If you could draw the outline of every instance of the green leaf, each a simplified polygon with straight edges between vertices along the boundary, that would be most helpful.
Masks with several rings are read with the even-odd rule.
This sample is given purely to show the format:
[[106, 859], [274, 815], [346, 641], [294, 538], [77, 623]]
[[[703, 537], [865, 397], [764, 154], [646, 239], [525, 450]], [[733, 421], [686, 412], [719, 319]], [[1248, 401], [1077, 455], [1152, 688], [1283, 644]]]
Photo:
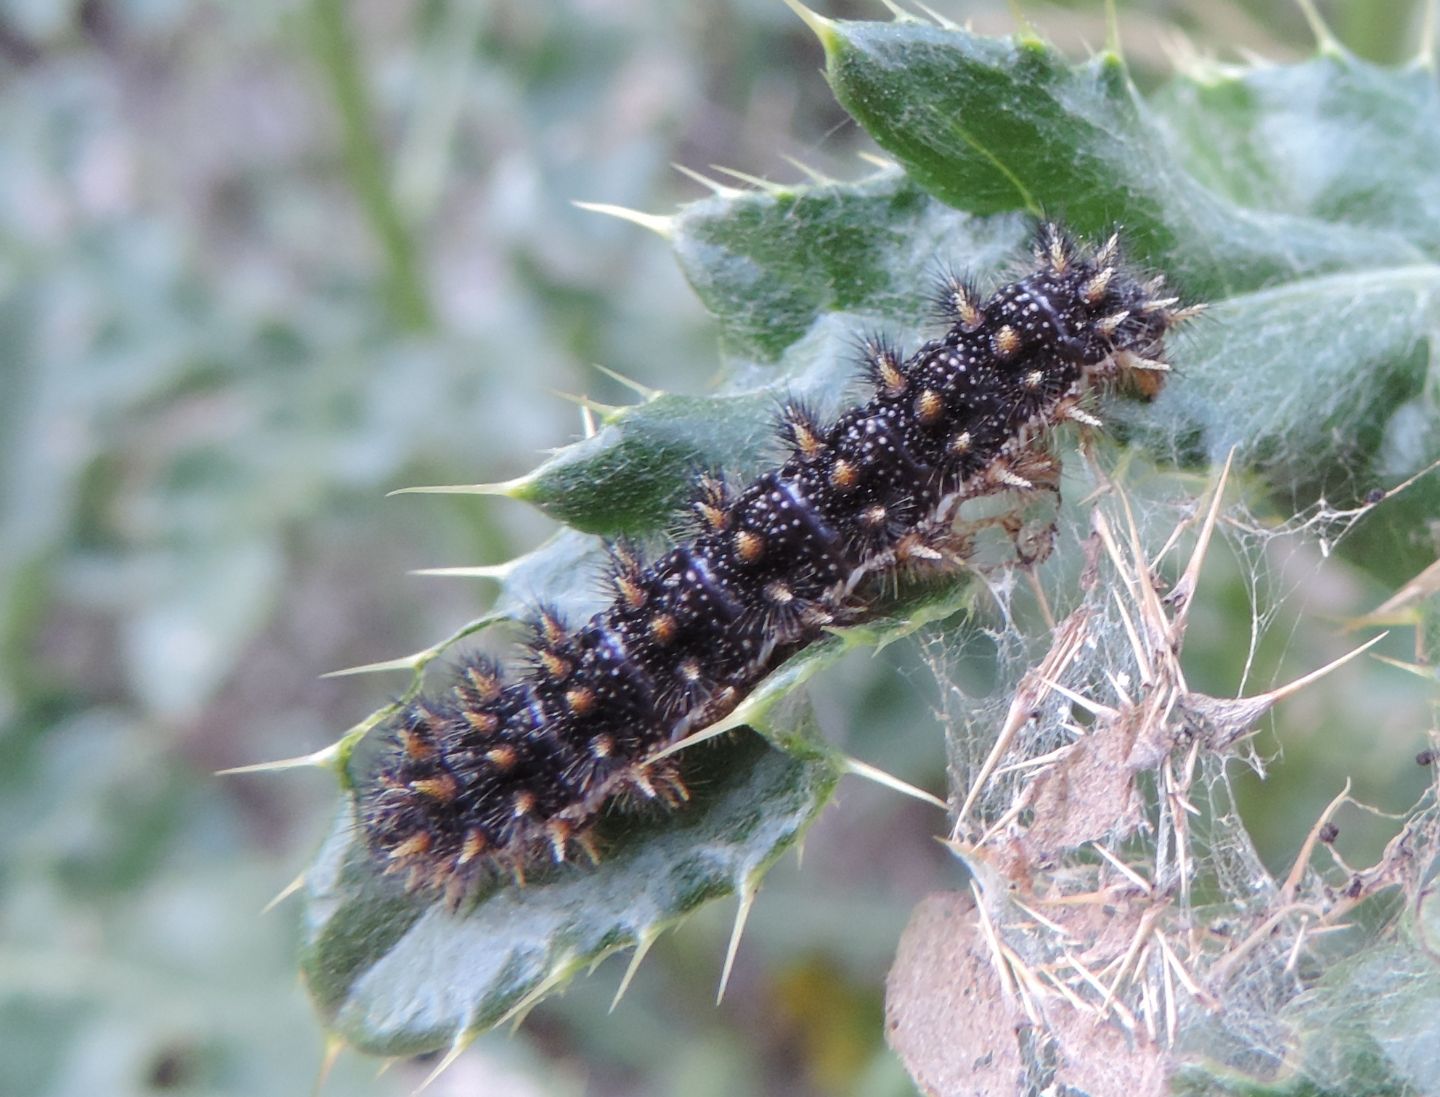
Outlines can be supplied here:
[[916, 329], [935, 328], [929, 301], [941, 258], [951, 255], [993, 268], [1013, 258], [1029, 231], [1022, 217], [976, 219], [947, 208], [891, 170], [855, 185], [835, 185], [715, 198], [689, 206], [674, 220], [673, 238], [678, 258], [697, 292], [720, 321], [735, 360], [732, 377], [717, 396], [695, 397], [667, 394], [605, 416], [595, 436], [561, 450], [508, 491], [578, 529], [601, 534], [642, 533], [661, 528], [680, 505], [697, 469], [723, 469], [733, 475], [750, 475], [776, 455], [774, 420], [782, 400], [798, 396], [822, 411], [834, 412], [854, 399], [858, 337], [881, 327], [903, 334], [910, 346], [919, 341]]
[[717, 197], [687, 206], [674, 220], [672, 237], [677, 258], [700, 299], [720, 322], [728, 350], [737, 358], [772, 363], [824, 313], [858, 311], [911, 332], [934, 319], [927, 304], [942, 259], [951, 258], [979, 269], [995, 269], [1010, 261], [1022, 247], [1028, 228], [1021, 217], [983, 218], [967, 215], [934, 199], [900, 172], [885, 171], [859, 183], [777, 189], [770, 192]]
[[603, 534], [641, 533], [657, 528], [681, 506], [683, 494], [698, 469], [721, 468], [727, 456], [744, 465], [754, 465], [773, 441], [772, 421], [782, 391], [766, 388], [721, 399], [662, 395], [644, 404], [607, 415], [595, 436], [563, 449], [515, 486], [511, 494], [580, 530]]
[[957, 208], [983, 214], [1023, 209], [1035, 216], [1061, 216], [1082, 233], [1099, 235], [1122, 223], [1131, 249], [1183, 281], [1192, 293], [1212, 297], [1262, 285], [1273, 278], [1413, 260], [1421, 253], [1401, 235], [1278, 211], [1243, 210], [1201, 182], [1176, 159], [1164, 120], [1142, 101], [1118, 56], [1104, 52], [1082, 66], [1071, 66], [1051, 47], [1037, 38], [992, 39], [915, 24], [837, 23], [825, 40], [828, 76], [839, 100], [924, 188]]
[[[845, 760], [817, 737], [806, 706], [795, 702], [794, 691], [853, 647], [880, 647], [932, 621], [949, 617], [968, 604], [968, 587], [950, 580], [913, 586], [888, 612], [863, 627], [841, 630], [793, 657], [764, 681], [722, 726], [743, 730], [687, 749], [684, 761], [693, 799], [680, 810], [609, 819], [598, 833], [604, 854], [598, 866], [557, 865], [531, 872], [524, 887], [500, 879], [455, 914], [427, 895], [405, 892], [399, 880], [385, 875], [363, 840], [350, 798], [306, 877], [306, 927], [302, 966], [309, 989], [328, 1024], [355, 1047], [382, 1054], [411, 1054], [451, 1046], [524, 1010], [612, 952], [644, 945], [707, 900], [755, 891], [769, 866], [799, 839], [831, 797]], [[563, 541], [531, 555], [565, 557], [571, 547]], [[361, 744], [349, 768], [365, 766], [367, 744]]]
[[[1179, 370], [1153, 410], [1129, 417], [1154, 457], [1205, 463], [1238, 446], [1241, 464], [1265, 469], [1276, 486], [1292, 493], [1318, 484], [1369, 485], [1381, 472], [1375, 457], [1414, 421], [1416, 402], [1433, 416], [1423, 349], [1440, 331], [1440, 236], [1435, 166], [1440, 163], [1440, 98], [1432, 71], [1383, 69], [1346, 55], [1328, 55], [1291, 67], [1216, 69], [1177, 78], [1151, 105], [1141, 98], [1115, 54], [1070, 66], [1053, 48], [1030, 36], [998, 40], [924, 25], [835, 22], [821, 28], [829, 78], [837, 97], [922, 188], [957, 209], [983, 215], [1015, 210], [1059, 218], [1093, 239], [1120, 224], [1128, 251], [1167, 275], [1180, 292], [1213, 305], [1211, 315], [1178, 340]], [[1387, 477], [1413, 472], [1440, 454], [1440, 439], [1431, 437], [1425, 449], [1382, 467]]]
[[[606, 854], [598, 867], [567, 866], [534, 875], [523, 889], [501, 882], [455, 916], [383, 875], [364, 843], [349, 805], [306, 878], [307, 928], [303, 965], [307, 983], [328, 1023], [350, 1043], [367, 1050], [397, 1055], [449, 1046], [538, 1000], [608, 953], [645, 943], [706, 899], [754, 890], [767, 867], [797, 840], [829, 799], [844, 761], [815, 738], [806, 707], [790, 698], [805, 681], [853, 647], [879, 647], [968, 604], [968, 581], [912, 585], [887, 614], [819, 642], [778, 668], [725, 723], [762, 732], [776, 747], [761, 748], [750, 732], [701, 749], [697, 776], [687, 751], [686, 770], [696, 798], [681, 811], [638, 821], [618, 819], [600, 833]], [[731, 395], [706, 398], [661, 397], [609, 416], [600, 435], [559, 452], [515, 493], [539, 501], [551, 494], [576, 526], [651, 531], [664, 522], [670, 499], [689, 482], [695, 453], [671, 446], [714, 445], [720, 458], [758, 465], [773, 436], [770, 412], [782, 394], [802, 394], [822, 407], [841, 402], [850, 367], [838, 345], [844, 325], [827, 320], [786, 354], [780, 379]], [[518, 617], [542, 600], [578, 620], [599, 608], [601, 545], [595, 538], [566, 530], [536, 550], [490, 573], [501, 582], [495, 610], [416, 659], [408, 697], [419, 691], [424, 670], [453, 644], [497, 619]], [[358, 734], [341, 741], [347, 787], [377, 746]], [[384, 709], [362, 725], [374, 726], [388, 714]]]
[[1433, 184], [1440, 170], [1440, 101], [1433, 72], [1419, 67], [1396, 70], [1329, 53], [1290, 66], [1214, 67], [1168, 84], [1151, 104], [1157, 120], [1171, 135], [1170, 151], [1197, 183], [1240, 206], [1310, 215], [1325, 221], [1372, 227], [1398, 234], [1429, 255], [1440, 245], [1440, 193]]
[[771, 862], [794, 843], [829, 798], [839, 771], [820, 754], [805, 759], [771, 748], [755, 735], [745, 735], [701, 750], [694, 800], [683, 809], [604, 828], [600, 837], [607, 851], [599, 866], [567, 865], [535, 873], [523, 888], [500, 882], [457, 913], [405, 893], [396, 879], [380, 876], [347, 808], [308, 876], [306, 938], [302, 962], [307, 984], [330, 1025], [356, 1047], [383, 1054], [415, 1053], [445, 1047], [503, 1021], [612, 952], [647, 944], [659, 933], [708, 900], [755, 886]]
[[[1293, 494], [1336, 480], [1348, 485], [1415, 469], [1440, 452], [1440, 436], [1416, 428], [1434, 419], [1424, 350], [1440, 329], [1440, 280], [1429, 177], [1440, 111], [1416, 77], [1333, 56], [1265, 74], [1186, 76], [1146, 104], [1113, 55], [1072, 67], [1037, 39], [994, 40], [915, 24], [825, 23], [822, 36], [835, 95], [901, 165], [859, 182], [720, 194], [686, 208], [671, 223], [671, 238], [685, 274], [719, 323], [731, 360], [716, 396], [663, 395], [602, 416], [596, 435], [566, 448], [504, 490], [585, 533], [654, 535], [667, 527], [697, 466], [747, 476], [773, 459], [773, 408], [792, 395], [830, 412], [851, 403], [855, 337], [883, 327], [912, 349], [925, 335], [928, 285], [940, 263], [998, 282], [1037, 214], [1059, 215], [1092, 240], [1121, 222], [1129, 253], [1169, 275], [1181, 292], [1214, 306], [1176, 342], [1177, 372], [1153, 404], [1114, 402], [1104, 416], [1157, 460], [1203, 463], [1238, 446], [1238, 461]], [[690, 750], [705, 773], [693, 805], [666, 816], [608, 820], [602, 864], [543, 871], [523, 889], [499, 883], [454, 915], [381, 876], [346, 811], [308, 878], [307, 980], [330, 1024], [354, 1045], [391, 1054], [449, 1046], [527, 1006], [606, 953], [644, 943], [709, 897], [752, 890], [768, 864], [796, 841], [829, 797], [842, 762], [816, 741], [795, 691], [848, 647], [876, 646], [964, 604], [964, 582], [908, 592], [883, 620], [838, 634], [780, 666], [732, 719], [761, 732]], [[500, 614], [543, 599], [581, 615], [594, 609], [593, 540], [566, 532], [502, 577]], [[1330, 118], [1382, 116], [1363, 138], [1305, 143], [1263, 139], [1302, 109], [1288, 98], [1307, 85], [1324, 87]], [[1351, 171], [1344, 157], [1364, 155], [1364, 171]]]
[[1152, 407], [1120, 412], [1133, 435], [1156, 457], [1200, 464], [1219, 462], [1233, 446], [1246, 465], [1266, 470], [1273, 484], [1290, 494], [1317, 495], [1327, 483], [1345, 486], [1359, 474], [1363, 483], [1415, 472], [1440, 453], [1432, 449], [1411, 454], [1412, 467], [1382, 469], [1378, 462], [1387, 439], [1398, 429], [1413, 436], [1408, 409], [1423, 395], [1428, 365], [1415, 348], [1440, 330], [1440, 265], [1419, 263], [1375, 271], [1353, 271], [1291, 280], [1217, 301], [1209, 314], [1180, 340], [1180, 371]]

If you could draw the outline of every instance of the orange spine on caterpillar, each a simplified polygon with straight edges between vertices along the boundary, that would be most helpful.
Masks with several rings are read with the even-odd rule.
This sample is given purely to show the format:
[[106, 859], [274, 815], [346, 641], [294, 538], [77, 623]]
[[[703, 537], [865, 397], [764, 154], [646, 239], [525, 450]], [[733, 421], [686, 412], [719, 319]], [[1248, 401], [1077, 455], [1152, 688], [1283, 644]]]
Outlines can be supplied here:
[[906, 357], [879, 338], [863, 343], [872, 395], [826, 424], [794, 402], [783, 409], [779, 429], [790, 456], [737, 491], [703, 477], [694, 500], [697, 535], [647, 564], [623, 544], [612, 547], [612, 603], [576, 628], [543, 609], [537, 615], [527, 669], [509, 683], [496, 663], [475, 657], [460, 664], [448, 696], [409, 703], [393, 720], [394, 743], [359, 787], [361, 821], [374, 853], [415, 888], [442, 892], [453, 905], [496, 870], [519, 873], [538, 858], [566, 859], [577, 846], [595, 856], [590, 833], [605, 805], [622, 795], [679, 806], [688, 796], [675, 756], [655, 758], [662, 750], [732, 710], [778, 663], [818, 639], [829, 626], [864, 621], [885, 578], [910, 565], [956, 565], [966, 550], [953, 534], [957, 511], [964, 501], [999, 492], [1054, 487], [1059, 466], [1047, 449], [1049, 428], [1066, 420], [1099, 426], [1088, 406], [1095, 392], [1130, 377], [1153, 395], [1164, 373], [1164, 336], [1198, 308], [1161, 295], [1159, 278], [1144, 282], [1121, 262], [1116, 237], [1090, 252], [1052, 224], [1038, 232], [1033, 270], [983, 298], [963, 280], [946, 278], [937, 297], [949, 330]]

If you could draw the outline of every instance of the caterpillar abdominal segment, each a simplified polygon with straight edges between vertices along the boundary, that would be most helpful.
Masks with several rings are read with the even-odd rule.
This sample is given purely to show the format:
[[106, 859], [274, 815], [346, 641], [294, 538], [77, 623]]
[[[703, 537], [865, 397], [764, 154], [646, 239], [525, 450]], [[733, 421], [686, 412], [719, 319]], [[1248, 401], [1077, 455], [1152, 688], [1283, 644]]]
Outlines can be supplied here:
[[460, 665], [448, 697], [410, 703], [394, 719], [395, 742], [359, 790], [360, 818], [373, 853], [414, 888], [438, 891], [455, 905], [485, 877], [589, 849], [590, 832], [605, 806], [620, 797], [675, 806], [688, 798], [675, 758], [655, 759], [658, 752], [730, 711], [771, 670], [834, 625], [864, 620], [879, 585], [905, 567], [955, 566], [969, 551], [954, 529], [958, 508], [968, 500], [1004, 492], [1056, 491], [1058, 463], [1048, 450], [1050, 428], [1070, 420], [1095, 428], [1091, 395], [1127, 378], [1145, 377], [1152, 395], [1165, 370], [1163, 337], [1193, 312], [1122, 266], [1115, 237], [1091, 252], [1049, 224], [1039, 230], [1031, 272], [982, 299], [972, 285], [948, 277], [936, 297], [950, 328], [906, 357], [877, 337], [862, 343], [873, 394], [826, 425], [799, 404], [785, 408], [779, 428], [790, 456], [736, 492], [707, 477], [695, 497], [696, 535], [647, 565], [625, 546], [613, 547], [612, 604], [576, 628], [541, 610], [531, 640], [529, 670], [507, 684], [499, 666], [475, 657]]

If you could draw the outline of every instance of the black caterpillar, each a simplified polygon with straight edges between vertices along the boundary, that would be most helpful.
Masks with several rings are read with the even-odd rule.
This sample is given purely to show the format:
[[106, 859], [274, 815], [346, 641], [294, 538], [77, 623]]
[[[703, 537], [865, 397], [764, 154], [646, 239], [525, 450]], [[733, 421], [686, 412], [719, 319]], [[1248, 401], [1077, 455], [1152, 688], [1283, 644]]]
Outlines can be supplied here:
[[647, 566], [624, 546], [613, 548], [613, 603], [575, 630], [549, 612], [539, 612], [527, 673], [509, 685], [488, 659], [465, 661], [448, 697], [406, 705], [395, 719], [397, 742], [360, 789], [361, 818], [370, 846], [389, 870], [407, 873], [410, 887], [443, 891], [452, 904], [496, 869], [517, 874], [540, 855], [563, 861], [574, 845], [594, 855], [589, 832], [605, 805], [623, 793], [675, 805], [688, 798], [674, 757], [653, 759], [662, 749], [726, 714], [779, 662], [817, 639], [827, 626], [864, 619], [880, 580], [908, 566], [955, 566], [968, 550], [954, 529], [957, 508], [967, 500], [1004, 491], [1055, 489], [1059, 467], [1047, 449], [1048, 429], [1066, 419], [1099, 425], [1081, 405], [1090, 392], [1128, 376], [1145, 381], [1163, 375], [1163, 336], [1196, 309], [1159, 296], [1160, 277], [1146, 283], [1120, 265], [1116, 237], [1089, 254], [1053, 225], [1039, 230], [1033, 271], [981, 301], [971, 284], [945, 278], [939, 303], [950, 329], [905, 359], [880, 338], [865, 341], [865, 359], [874, 394], [826, 426], [794, 402], [783, 409], [781, 431], [791, 456], [735, 493], [716, 478], [703, 478], [693, 505], [700, 532]]

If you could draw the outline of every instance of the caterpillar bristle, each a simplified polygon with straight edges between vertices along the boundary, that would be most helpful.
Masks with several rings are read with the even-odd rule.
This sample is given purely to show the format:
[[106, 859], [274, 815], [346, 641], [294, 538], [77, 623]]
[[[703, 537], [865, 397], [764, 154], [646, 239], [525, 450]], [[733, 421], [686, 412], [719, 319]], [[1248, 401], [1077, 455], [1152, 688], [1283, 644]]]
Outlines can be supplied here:
[[794, 455], [805, 461], [813, 461], [828, 449], [823, 429], [816, 414], [802, 402], [790, 399], [783, 406], [779, 417], [778, 428], [782, 441]]
[[1044, 222], [1037, 226], [1035, 241], [1032, 248], [1037, 264], [1043, 269], [1053, 274], [1062, 276], [1070, 272], [1076, 260], [1078, 250], [1075, 242], [1057, 222]]
[[695, 493], [691, 508], [699, 522], [698, 532], [720, 533], [728, 528], [731, 508], [733, 504], [733, 494], [728, 485], [722, 478], [706, 473], [697, 478]]
[[608, 586], [614, 600], [634, 610], [642, 609], [648, 600], [648, 591], [644, 583], [644, 572], [642, 559], [637, 549], [627, 541], [616, 541], [606, 546], [609, 559]]
[[932, 311], [942, 322], [959, 325], [967, 330], [973, 330], [985, 321], [981, 306], [982, 296], [973, 280], [958, 275], [952, 268], [946, 267], [941, 270], [936, 287], [932, 294]]
[[878, 393], [888, 396], [897, 396], [905, 391], [908, 383], [904, 370], [905, 363], [898, 349], [884, 337], [877, 334], [866, 337], [861, 345], [865, 375], [873, 389]]

